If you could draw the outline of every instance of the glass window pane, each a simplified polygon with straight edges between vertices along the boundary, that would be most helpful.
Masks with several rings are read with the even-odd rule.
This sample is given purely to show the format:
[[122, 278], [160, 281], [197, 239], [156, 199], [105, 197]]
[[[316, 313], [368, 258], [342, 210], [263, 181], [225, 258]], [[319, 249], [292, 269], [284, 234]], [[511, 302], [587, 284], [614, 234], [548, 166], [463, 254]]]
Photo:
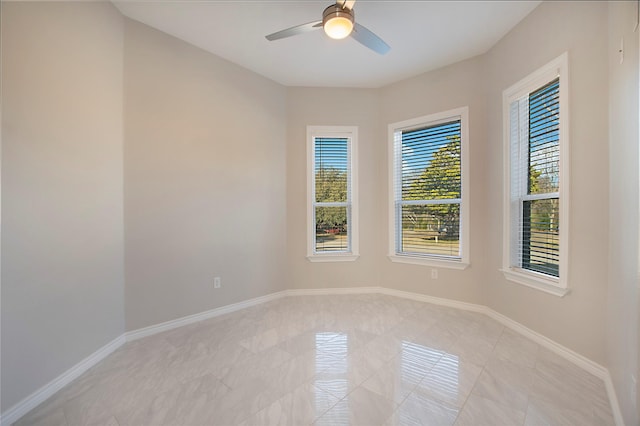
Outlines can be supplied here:
[[458, 199], [461, 195], [461, 175], [460, 120], [453, 122], [440, 124], [420, 129], [402, 132], [402, 200], [417, 200]]
[[523, 219], [522, 268], [558, 277], [559, 273], [559, 198], [555, 198], [523, 202]]
[[460, 204], [442, 204], [440, 205], [420, 205], [402, 206], [401, 252], [447, 256], [460, 256]]
[[343, 207], [315, 207], [316, 227], [316, 239], [315, 248], [316, 252], [347, 251], [349, 247], [348, 240], [348, 210], [346, 206]]
[[557, 79], [530, 94], [529, 99], [529, 171], [528, 194], [535, 194], [557, 192], [559, 187], [559, 80]]
[[348, 138], [315, 138], [315, 202], [346, 202], [348, 195]]

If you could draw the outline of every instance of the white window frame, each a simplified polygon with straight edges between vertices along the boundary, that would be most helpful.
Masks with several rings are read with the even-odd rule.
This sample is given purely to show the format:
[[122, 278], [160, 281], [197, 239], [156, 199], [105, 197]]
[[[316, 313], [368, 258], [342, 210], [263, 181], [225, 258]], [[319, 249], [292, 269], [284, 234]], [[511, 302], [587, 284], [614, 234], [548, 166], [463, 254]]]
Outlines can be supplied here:
[[[470, 250], [470, 209], [469, 170], [468, 154], [469, 148], [468, 117], [468, 106], [462, 107], [399, 122], [388, 124], [388, 156], [389, 178], [389, 195], [388, 212], [389, 218], [388, 241], [388, 258], [393, 262], [461, 270], [467, 268], [470, 264], [469, 254]], [[435, 255], [401, 254], [397, 252], [396, 207], [396, 184], [401, 177], [401, 170], [396, 170], [396, 158], [398, 154], [395, 149], [395, 134], [400, 131], [435, 125], [460, 119], [461, 145], [461, 184], [460, 223], [459, 239], [460, 243], [460, 257], [450, 258]]]
[[[307, 126], [307, 259], [312, 262], [331, 262], [354, 261], [359, 257], [358, 194], [358, 173], [357, 164], [358, 152], [357, 148], [358, 126]], [[347, 202], [350, 208], [350, 220], [348, 224], [348, 230], [349, 250], [342, 252], [316, 252], [315, 195], [315, 138], [345, 138], [349, 139], [348, 146], [349, 177]]]
[[[515, 84], [503, 91], [503, 158], [504, 162], [503, 215], [503, 264], [501, 270], [507, 280], [551, 294], [562, 297], [569, 293], [568, 282], [568, 272], [569, 230], [570, 226], [569, 215], [569, 182], [570, 176], [569, 165], [569, 84], [568, 55], [565, 51], [561, 56], [553, 60]], [[512, 218], [511, 199], [511, 145], [510, 136], [511, 132], [510, 111], [511, 103], [539, 89], [556, 78], [560, 78], [559, 95], [560, 122], [559, 127], [559, 184], [558, 197], [560, 201], [559, 258], [559, 277], [553, 277], [549, 275], [512, 266], [511, 262], [513, 246], [512, 229], [511, 222]]]

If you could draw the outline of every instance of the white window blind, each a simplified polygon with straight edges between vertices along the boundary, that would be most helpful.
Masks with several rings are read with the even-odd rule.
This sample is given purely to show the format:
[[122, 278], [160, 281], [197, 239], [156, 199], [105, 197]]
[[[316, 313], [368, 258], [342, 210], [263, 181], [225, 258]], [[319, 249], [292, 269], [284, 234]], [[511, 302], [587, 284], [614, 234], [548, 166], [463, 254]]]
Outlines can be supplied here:
[[349, 138], [343, 137], [315, 137], [314, 142], [314, 202], [315, 244], [314, 249], [315, 253], [326, 252], [350, 252], [351, 199]]
[[560, 175], [560, 78], [556, 78], [545, 85], [514, 101], [509, 104], [511, 167], [511, 243], [511, 266], [553, 277], [559, 277], [560, 271]]
[[569, 181], [570, 172], [569, 151], [569, 86], [568, 55], [566, 52], [505, 90], [503, 94], [504, 144], [504, 182], [503, 272], [507, 280], [562, 297], [569, 293], [569, 253]]
[[438, 257], [453, 260], [461, 260], [461, 246], [460, 242], [462, 190], [461, 159], [461, 119], [457, 118], [412, 128], [394, 131], [394, 169], [396, 176], [394, 180], [395, 240], [395, 254], [402, 255]]
[[357, 126], [307, 126], [307, 260], [314, 262], [355, 261], [358, 257], [357, 151]]

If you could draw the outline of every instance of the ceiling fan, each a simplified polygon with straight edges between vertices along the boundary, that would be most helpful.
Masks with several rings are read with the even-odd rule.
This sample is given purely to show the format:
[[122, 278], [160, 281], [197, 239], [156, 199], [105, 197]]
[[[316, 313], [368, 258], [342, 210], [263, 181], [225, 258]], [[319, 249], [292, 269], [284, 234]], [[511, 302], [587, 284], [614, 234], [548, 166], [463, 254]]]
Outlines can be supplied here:
[[382, 39], [363, 26], [355, 22], [355, 18], [353, 8], [355, 0], [337, 0], [336, 3], [329, 6], [323, 11], [322, 20], [306, 23], [273, 33], [266, 36], [267, 40], [272, 41], [289, 37], [322, 28], [329, 37], [336, 39], [343, 39], [350, 35], [357, 41], [372, 50], [380, 54], [385, 54], [390, 50], [390, 46], [385, 43]]

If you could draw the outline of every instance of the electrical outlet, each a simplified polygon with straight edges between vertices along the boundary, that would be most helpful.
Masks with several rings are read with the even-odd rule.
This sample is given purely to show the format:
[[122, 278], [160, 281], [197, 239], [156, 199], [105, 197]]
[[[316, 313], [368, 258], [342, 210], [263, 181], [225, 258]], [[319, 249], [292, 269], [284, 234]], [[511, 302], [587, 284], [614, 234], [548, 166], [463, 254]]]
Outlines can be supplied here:
[[221, 288], [221, 278], [219, 277], [215, 277], [214, 280], [214, 288], [216, 289]]
[[438, 270], [436, 269], [431, 269], [431, 279], [438, 279]]

